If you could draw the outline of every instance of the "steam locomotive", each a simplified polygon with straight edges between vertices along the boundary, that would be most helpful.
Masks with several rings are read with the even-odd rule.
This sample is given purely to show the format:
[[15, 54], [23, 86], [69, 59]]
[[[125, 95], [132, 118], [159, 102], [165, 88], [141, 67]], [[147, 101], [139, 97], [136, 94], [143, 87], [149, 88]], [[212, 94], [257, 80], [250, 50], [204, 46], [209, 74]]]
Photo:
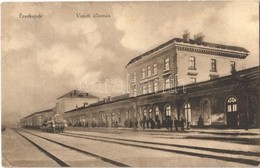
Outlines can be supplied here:
[[40, 128], [43, 131], [57, 133], [63, 132], [65, 128], [66, 127], [67, 127], [66, 121], [63, 119], [62, 115], [58, 114], [56, 114], [49, 120], [47, 120], [43, 122]]
[[41, 130], [43, 131], [57, 133], [63, 132], [66, 127], [67, 127], [67, 123], [66, 120], [64, 120], [63, 116], [59, 114], [55, 114], [54, 110], [52, 109], [48, 109], [50, 110], [39, 111], [41, 112], [36, 112], [20, 120], [20, 123], [21, 127], [26, 128]]

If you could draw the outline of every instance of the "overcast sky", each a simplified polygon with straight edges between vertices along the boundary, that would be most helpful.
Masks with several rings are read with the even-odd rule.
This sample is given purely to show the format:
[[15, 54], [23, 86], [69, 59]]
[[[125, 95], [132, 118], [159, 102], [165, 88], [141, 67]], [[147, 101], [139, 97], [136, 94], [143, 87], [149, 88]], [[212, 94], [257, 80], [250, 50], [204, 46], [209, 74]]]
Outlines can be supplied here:
[[[175, 37], [181, 37], [184, 30], [188, 29], [192, 36], [197, 33], [203, 32], [205, 36], [205, 41], [210, 42], [244, 47], [251, 52], [247, 59], [247, 67], [259, 65], [259, 16], [258, 1], [253, 2], [155, 2], [141, 2], [121, 3], [117, 2], [97, 3], [2, 3], [2, 108], [2, 115], [4, 122], [15, 121], [33, 112], [52, 108], [55, 104], [56, 98], [73, 89], [77, 89], [82, 82], [89, 82], [87, 89], [95, 80], [104, 83], [105, 79], [121, 81], [126, 83], [125, 66], [130, 59], [154, 47]], [[77, 18], [76, 13], [92, 15], [96, 13], [110, 15], [106, 18]], [[19, 18], [20, 13], [25, 14], [43, 14], [42, 19], [29, 19]], [[121, 93], [112, 93], [110, 88], [107, 93], [93, 93], [101, 97], [117, 95]]]

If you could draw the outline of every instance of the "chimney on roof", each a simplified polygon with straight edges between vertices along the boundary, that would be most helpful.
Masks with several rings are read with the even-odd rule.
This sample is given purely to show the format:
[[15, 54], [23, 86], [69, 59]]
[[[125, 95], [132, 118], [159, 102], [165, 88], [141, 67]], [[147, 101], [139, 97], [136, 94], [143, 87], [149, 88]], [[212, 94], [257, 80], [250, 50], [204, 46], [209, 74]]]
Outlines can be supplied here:
[[86, 101], [84, 104], [84, 107], [87, 107], [88, 105], [88, 103]]
[[194, 39], [195, 43], [201, 45], [204, 41], [204, 37], [205, 37], [202, 32], [200, 33], [199, 33], [195, 35], [194, 34]]
[[185, 30], [183, 34], [183, 42], [184, 42], [188, 43], [190, 39], [190, 32], [189, 34], [188, 30]]

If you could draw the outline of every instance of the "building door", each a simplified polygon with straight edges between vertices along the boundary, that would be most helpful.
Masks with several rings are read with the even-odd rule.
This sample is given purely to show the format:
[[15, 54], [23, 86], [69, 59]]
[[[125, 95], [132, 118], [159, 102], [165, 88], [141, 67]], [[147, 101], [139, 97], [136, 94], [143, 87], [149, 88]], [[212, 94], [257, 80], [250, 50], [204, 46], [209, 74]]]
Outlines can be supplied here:
[[203, 120], [204, 125], [210, 125], [211, 123], [211, 110], [210, 101], [207, 99], [203, 99], [201, 103], [202, 114]]
[[227, 113], [226, 111], [227, 122], [227, 126], [231, 128], [236, 128], [238, 125], [238, 119], [237, 104], [237, 99], [235, 97], [231, 97], [227, 99], [226, 105], [226, 109]]
[[161, 114], [158, 106], [155, 106], [154, 110], [155, 108], [155, 121], [156, 121], [160, 120], [161, 122], [162, 115]]

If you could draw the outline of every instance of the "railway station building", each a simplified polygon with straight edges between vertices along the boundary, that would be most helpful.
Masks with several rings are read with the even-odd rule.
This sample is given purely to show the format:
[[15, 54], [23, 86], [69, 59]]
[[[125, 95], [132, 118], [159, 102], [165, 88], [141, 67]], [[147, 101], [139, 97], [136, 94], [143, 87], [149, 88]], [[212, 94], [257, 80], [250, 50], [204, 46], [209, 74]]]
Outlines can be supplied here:
[[35, 112], [25, 117], [20, 120], [20, 125], [22, 126], [33, 127], [31, 128], [36, 127], [37, 127], [41, 125], [44, 121], [46, 119], [51, 118], [52, 115], [53, 117], [53, 109], [48, 109], [46, 110]]
[[[33, 125], [36, 117], [42, 116], [42, 114], [62, 114], [67, 121], [69, 126], [110, 127], [141, 127], [141, 123], [145, 123], [145, 128], [154, 128], [154, 124], [165, 128], [168, 118], [179, 120], [183, 117], [186, 128], [199, 126], [207, 127], [230, 128], [251, 128], [260, 127], [259, 100], [260, 102], [260, 67], [258, 66], [246, 69], [245, 57], [249, 56], [249, 51], [241, 47], [205, 42], [203, 34], [195, 35], [194, 39], [191, 39], [187, 31], [183, 33], [183, 38], [175, 38], [151, 50], [132, 59], [126, 66], [128, 79], [127, 83], [128, 93], [115, 97], [109, 97], [102, 100], [93, 95], [76, 90], [67, 93], [57, 99], [56, 106], [52, 109], [41, 112], [37, 112], [30, 115], [20, 121], [26, 125]], [[36, 118], [36, 122], [41, 121]]]
[[194, 39], [190, 39], [188, 32], [184, 32], [183, 38], [175, 38], [143, 54], [132, 59], [126, 66], [128, 73], [128, 78], [129, 96], [123, 97], [121, 99], [105, 101], [92, 104], [88, 106], [70, 110], [65, 112], [64, 116], [71, 125], [75, 125], [75, 121], [79, 122], [84, 115], [84, 121], [87, 126], [114, 127], [133, 127], [137, 124], [140, 128], [140, 123], [145, 121], [150, 128], [152, 123], [158, 119], [163, 127], [168, 117], [177, 119], [184, 118], [186, 126], [197, 127], [200, 116], [202, 118], [204, 127], [244, 128], [249, 127], [259, 127], [259, 107], [258, 103], [260, 99], [259, 92], [259, 78], [260, 72], [258, 67], [246, 69], [245, 58], [249, 55], [249, 51], [241, 47], [205, 42], [203, 34], [196, 35]]
[[251, 68], [235, 72], [231, 75], [202, 82], [194, 83], [172, 89], [158, 91], [157, 93], [150, 93], [104, 103], [94, 104], [89, 106], [76, 109], [65, 112], [64, 115], [68, 122], [72, 119], [76, 119], [82, 116], [87, 120], [89, 126], [103, 126], [110, 127], [121, 126], [132, 127], [131, 122], [141, 122], [145, 115], [148, 120], [156, 120], [157, 114], [162, 124], [162, 127], [167, 116], [172, 118], [175, 117], [179, 119], [182, 117], [186, 119], [186, 125], [194, 126], [197, 127], [200, 114], [204, 121], [204, 127], [240, 128], [251, 127], [249, 128], [259, 127], [259, 98], [260, 84], [259, 80], [260, 70], [260, 66]]
[[190, 39], [190, 35], [187, 31], [183, 33], [183, 38], [175, 38], [151, 50], [132, 59], [126, 66], [128, 73], [128, 77], [130, 96], [136, 96], [142, 94], [150, 93], [183, 85], [214, 79], [223, 76], [230, 75], [232, 69], [241, 70], [245, 69], [245, 58], [250, 54], [245, 48], [233, 46], [204, 42], [204, 35], [200, 33], [194, 36], [194, 39]]

